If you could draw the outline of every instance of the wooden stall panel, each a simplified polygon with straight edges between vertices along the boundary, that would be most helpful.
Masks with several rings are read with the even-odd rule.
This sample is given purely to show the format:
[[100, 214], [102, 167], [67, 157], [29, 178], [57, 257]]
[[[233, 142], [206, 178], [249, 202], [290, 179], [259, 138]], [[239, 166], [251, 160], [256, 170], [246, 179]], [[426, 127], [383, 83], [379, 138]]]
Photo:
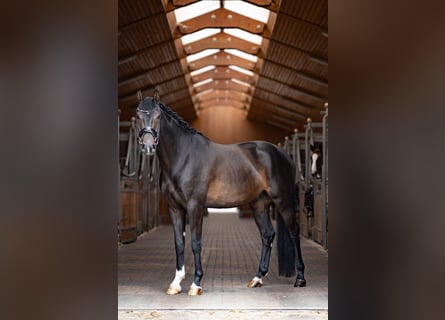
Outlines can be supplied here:
[[120, 214], [119, 237], [119, 241], [124, 244], [129, 243], [136, 241], [138, 235], [137, 230], [138, 208], [138, 197], [137, 186], [135, 182], [131, 180], [121, 180], [121, 190], [120, 194], [121, 200]]

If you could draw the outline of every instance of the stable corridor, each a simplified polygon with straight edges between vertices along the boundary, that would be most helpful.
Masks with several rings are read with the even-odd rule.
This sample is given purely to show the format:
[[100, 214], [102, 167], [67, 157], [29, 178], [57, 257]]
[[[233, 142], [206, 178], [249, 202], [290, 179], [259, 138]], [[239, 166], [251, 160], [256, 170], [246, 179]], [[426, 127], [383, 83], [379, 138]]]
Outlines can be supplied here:
[[[241, 218], [235, 213], [211, 213], [204, 218], [202, 260], [204, 271], [204, 277], [202, 281], [203, 292], [201, 296], [191, 297], [186, 294], [193, 279], [194, 266], [190, 243], [189, 229], [187, 225], [185, 261], [186, 277], [181, 284], [184, 292], [174, 297], [164, 294], [175, 274], [175, 255], [172, 226], [163, 225], [139, 237], [136, 242], [118, 246], [118, 298], [120, 319], [149, 319], [153, 313], [161, 318], [163, 313], [187, 310], [194, 312], [198, 310], [236, 310], [240, 313], [244, 310], [272, 310], [276, 312], [280, 310], [282, 318], [300, 313], [301, 319], [311, 318], [316, 314], [322, 316], [317, 318], [327, 318], [328, 302], [328, 253], [317, 243], [301, 237], [301, 243], [306, 272], [307, 287], [299, 288], [293, 287], [295, 278], [278, 277], [278, 265], [276, 243], [273, 248], [269, 274], [264, 280], [264, 285], [260, 288], [248, 288], [247, 284], [256, 273], [260, 257], [261, 243], [259, 233], [253, 218], [245, 217]], [[146, 318], [140, 315], [146, 311]], [[195, 313], [193, 319], [200, 319]]]

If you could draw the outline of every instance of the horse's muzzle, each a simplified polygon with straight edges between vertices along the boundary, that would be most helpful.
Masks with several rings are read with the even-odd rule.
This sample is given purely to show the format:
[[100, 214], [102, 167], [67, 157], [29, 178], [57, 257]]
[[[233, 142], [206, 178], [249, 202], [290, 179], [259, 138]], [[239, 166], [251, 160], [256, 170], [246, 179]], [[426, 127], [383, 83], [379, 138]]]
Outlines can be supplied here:
[[138, 140], [139, 144], [146, 146], [150, 151], [155, 151], [156, 147], [157, 146], [159, 142], [159, 138], [158, 134], [156, 130], [150, 127], [144, 127], [138, 134]]

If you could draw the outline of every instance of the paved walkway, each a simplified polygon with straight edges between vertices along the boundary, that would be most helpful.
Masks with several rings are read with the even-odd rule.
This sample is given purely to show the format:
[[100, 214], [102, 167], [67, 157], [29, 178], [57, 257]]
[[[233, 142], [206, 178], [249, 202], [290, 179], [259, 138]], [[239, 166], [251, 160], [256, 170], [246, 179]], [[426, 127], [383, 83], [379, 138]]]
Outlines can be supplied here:
[[165, 319], [176, 318], [179, 313], [182, 319], [205, 319], [208, 315], [215, 319], [256, 319], [265, 317], [269, 319], [276, 317], [283, 319], [327, 319], [328, 301], [328, 254], [322, 247], [312, 241], [303, 238], [301, 242], [306, 271], [307, 287], [293, 288], [294, 278], [278, 277], [278, 265], [275, 243], [272, 253], [270, 270], [262, 288], [248, 288], [247, 283], [256, 273], [260, 257], [261, 243], [258, 230], [252, 218], [239, 218], [237, 214], [210, 214], [204, 218], [202, 260], [204, 271], [204, 277], [201, 283], [203, 290], [202, 296], [191, 297], [186, 294], [192, 281], [194, 269], [189, 233], [187, 228], [185, 261], [186, 265], [186, 278], [182, 282], [183, 292], [175, 296], [166, 295], [165, 291], [174, 277], [175, 269], [175, 257], [172, 226], [165, 225], [140, 236], [136, 242], [118, 247], [118, 291], [119, 319]]

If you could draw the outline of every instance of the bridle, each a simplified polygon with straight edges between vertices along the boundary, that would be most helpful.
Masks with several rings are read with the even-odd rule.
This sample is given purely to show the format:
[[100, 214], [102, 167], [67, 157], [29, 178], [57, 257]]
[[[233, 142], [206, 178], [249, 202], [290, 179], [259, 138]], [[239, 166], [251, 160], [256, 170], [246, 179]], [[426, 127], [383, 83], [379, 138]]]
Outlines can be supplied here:
[[[138, 136], [138, 140], [139, 144], [144, 145], [143, 137], [147, 134], [150, 134], [153, 138], [153, 147], [155, 150], [159, 142], [159, 134], [154, 128], [150, 127], [144, 127], [139, 131]], [[137, 112], [148, 113], [147, 111], [139, 109], [137, 109]]]

